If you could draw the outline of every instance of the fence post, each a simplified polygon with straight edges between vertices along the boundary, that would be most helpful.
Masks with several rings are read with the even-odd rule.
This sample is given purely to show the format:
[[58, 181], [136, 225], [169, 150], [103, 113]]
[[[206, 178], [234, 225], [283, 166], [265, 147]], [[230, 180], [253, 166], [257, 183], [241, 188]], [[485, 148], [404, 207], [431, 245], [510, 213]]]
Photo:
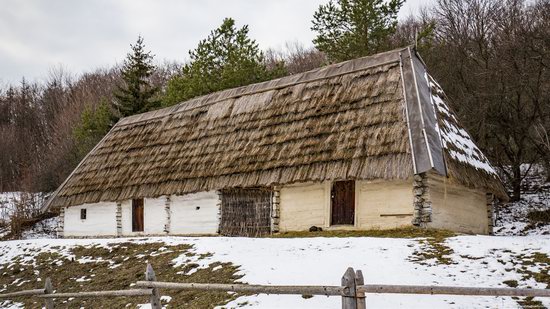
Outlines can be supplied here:
[[[357, 290], [356, 289], [357, 309], [366, 309], [366, 296], [364, 292], [361, 292]], [[361, 270], [357, 270], [356, 272], [355, 279], [356, 288], [365, 284], [363, 275]]]
[[[160, 297], [159, 293], [158, 288], [152, 288], [150, 299], [151, 308], [154, 309], [162, 309], [162, 307], [160, 301]], [[156, 281], [156, 277], [153, 269], [151, 265], [148, 262], [145, 275], [147, 281]]]
[[[44, 294], [52, 294], [53, 292], [53, 287], [51, 281], [51, 280], [49, 277], [45, 279]], [[51, 298], [45, 298], [45, 309], [53, 309], [54, 307], [53, 299]]]
[[344, 289], [342, 296], [342, 309], [357, 309], [356, 292], [356, 283], [355, 272], [353, 268], [349, 267], [344, 274], [341, 280], [342, 285]]

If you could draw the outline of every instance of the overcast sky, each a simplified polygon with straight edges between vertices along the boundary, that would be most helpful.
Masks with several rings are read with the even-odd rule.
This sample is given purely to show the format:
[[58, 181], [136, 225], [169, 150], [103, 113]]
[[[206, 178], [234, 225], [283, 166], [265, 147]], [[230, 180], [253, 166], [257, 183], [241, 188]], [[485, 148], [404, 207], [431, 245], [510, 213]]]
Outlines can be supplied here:
[[[328, 0], [172, 0], [90, 0], [86, 1], [72, 0], [0, 0], [0, 82], [7, 83], [19, 82], [23, 76], [31, 80], [44, 78], [50, 68], [61, 65], [74, 74], [92, 70], [97, 67], [105, 67], [122, 61], [139, 34], [144, 36], [147, 49], [155, 53], [157, 61], [168, 60], [184, 61], [187, 57], [188, 50], [192, 49], [215, 28], [219, 26], [224, 17], [233, 17], [239, 27], [245, 24], [249, 25], [251, 37], [255, 39], [263, 50], [270, 48], [283, 48], [286, 42], [298, 41], [309, 47], [314, 36], [310, 29], [312, 16], [317, 7]], [[407, 16], [433, 0], [408, 0], [400, 12], [400, 18]]]

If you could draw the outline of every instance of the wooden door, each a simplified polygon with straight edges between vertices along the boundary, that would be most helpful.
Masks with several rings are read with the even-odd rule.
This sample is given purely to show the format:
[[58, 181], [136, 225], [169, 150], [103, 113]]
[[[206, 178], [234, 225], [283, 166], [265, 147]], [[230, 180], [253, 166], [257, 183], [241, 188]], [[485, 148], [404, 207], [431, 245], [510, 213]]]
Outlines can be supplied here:
[[245, 188], [247, 189], [230, 189], [222, 191], [221, 219], [220, 224], [220, 234], [228, 236], [241, 236], [256, 237], [266, 235], [271, 232], [271, 217], [272, 191], [269, 189]]
[[332, 209], [331, 216], [331, 225], [354, 225], [355, 205], [355, 181], [338, 181], [333, 183], [331, 193], [331, 205]]
[[135, 232], [140, 232], [144, 231], [144, 202], [143, 198], [139, 198], [141, 199], [133, 199], [132, 202], [132, 231]]

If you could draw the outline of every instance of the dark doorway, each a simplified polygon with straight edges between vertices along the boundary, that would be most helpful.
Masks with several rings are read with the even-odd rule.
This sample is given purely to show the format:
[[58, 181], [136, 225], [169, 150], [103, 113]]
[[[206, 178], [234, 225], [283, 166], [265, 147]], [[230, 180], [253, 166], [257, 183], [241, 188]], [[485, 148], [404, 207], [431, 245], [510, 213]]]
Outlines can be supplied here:
[[271, 232], [271, 217], [272, 191], [269, 189], [254, 189], [230, 189], [222, 191], [221, 219], [220, 224], [220, 234], [228, 236], [241, 236], [256, 237], [266, 235]]
[[332, 207], [331, 224], [334, 225], [354, 225], [355, 203], [355, 181], [338, 181], [333, 183], [331, 191], [331, 203]]
[[140, 232], [144, 231], [144, 201], [143, 197], [138, 199], [133, 199], [132, 202], [132, 231], [135, 232]]

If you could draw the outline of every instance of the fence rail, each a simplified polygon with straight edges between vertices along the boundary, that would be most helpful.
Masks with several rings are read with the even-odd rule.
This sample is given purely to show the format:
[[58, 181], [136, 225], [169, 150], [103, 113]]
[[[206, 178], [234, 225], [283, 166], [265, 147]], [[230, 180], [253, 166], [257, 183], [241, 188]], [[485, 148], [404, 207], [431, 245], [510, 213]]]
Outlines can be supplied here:
[[348, 268], [341, 279], [341, 286], [316, 286], [294, 285], [264, 285], [230, 284], [188, 283], [165, 282], [157, 281], [152, 265], [148, 264], [145, 274], [146, 281], [139, 281], [134, 284], [140, 289], [100, 291], [88, 291], [68, 293], [54, 293], [51, 281], [47, 278], [43, 289], [36, 289], [0, 294], [0, 299], [10, 299], [20, 297], [38, 297], [44, 299], [46, 309], [54, 309], [54, 299], [61, 298], [82, 298], [140, 296], [149, 296], [151, 308], [156, 309], [161, 309], [159, 289], [184, 290], [221, 291], [261, 294], [284, 294], [338, 296], [342, 298], [342, 309], [366, 309], [366, 294], [414, 294], [447, 295], [482, 296], [548, 297], [550, 297], [550, 289], [489, 288], [477, 287], [433, 286], [365, 284], [361, 270], [356, 271], [352, 268]]

